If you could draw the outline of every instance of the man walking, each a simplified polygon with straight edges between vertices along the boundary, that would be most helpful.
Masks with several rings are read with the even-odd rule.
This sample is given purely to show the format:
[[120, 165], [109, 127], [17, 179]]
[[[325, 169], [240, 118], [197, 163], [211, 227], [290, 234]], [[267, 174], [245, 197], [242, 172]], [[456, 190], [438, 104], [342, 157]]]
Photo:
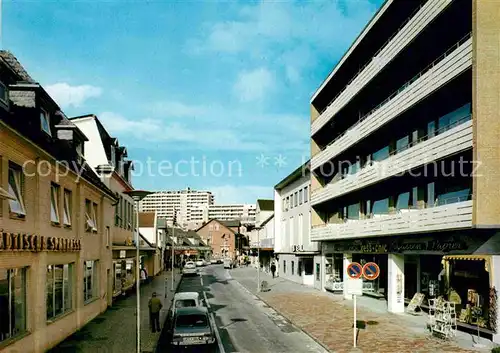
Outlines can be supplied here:
[[157, 332], [161, 332], [159, 315], [160, 317], [160, 310], [161, 310], [163, 306], [160, 299], [157, 297], [156, 292], [152, 292], [152, 297], [149, 301], [149, 305], [148, 303], [149, 308], [151, 327], [153, 333]]
[[275, 262], [273, 262], [271, 266], [272, 277], [275, 278], [276, 268]]

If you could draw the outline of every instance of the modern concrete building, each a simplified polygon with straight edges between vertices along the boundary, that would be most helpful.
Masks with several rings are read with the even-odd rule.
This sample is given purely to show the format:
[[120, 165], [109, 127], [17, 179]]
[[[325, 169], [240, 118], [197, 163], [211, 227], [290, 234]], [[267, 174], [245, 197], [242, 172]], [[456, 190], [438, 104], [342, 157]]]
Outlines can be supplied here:
[[166, 219], [169, 225], [172, 225], [174, 214], [174, 209], [177, 209], [177, 224], [185, 229], [195, 229], [203, 224], [204, 218], [202, 207], [214, 204], [214, 195], [209, 191], [199, 191], [188, 188], [184, 190], [170, 191], [159, 191], [146, 197], [140, 202], [139, 209], [140, 212], [157, 212], [158, 217]]
[[203, 215], [204, 221], [208, 221], [210, 219], [215, 219], [223, 221], [238, 220], [243, 224], [248, 225], [255, 225], [256, 208], [256, 204], [211, 204], [203, 207]]
[[0, 350], [5, 353], [24, 352], [43, 353], [81, 328], [105, 310], [112, 301], [112, 252], [110, 241], [112, 237], [116, 197], [85, 162], [84, 153], [86, 137], [79, 128], [68, 119], [57, 104], [37, 82], [32, 79], [13, 55], [5, 51], [0, 51], [0, 187], [8, 194], [0, 199]]
[[347, 265], [353, 261], [378, 263], [381, 270], [379, 279], [364, 283], [365, 294], [386, 299], [389, 312], [403, 312], [408, 301], [416, 293], [424, 293], [427, 298], [442, 295], [446, 298], [452, 288], [459, 294], [463, 308], [470, 303], [471, 294], [479, 296], [484, 316], [479, 325], [497, 339], [487, 318], [490, 311], [490, 293], [500, 286], [498, 233], [500, 225], [500, 164], [498, 138], [500, 134], [500, 56], [500, 3], [495, 0], [466, 1], [452, 0], [388, 0], [380, 8], [311, 99], [311, 171], [312, 240], [321, 241], [324, 257], [320, 275], [324, 289], [343, 290]]
[[[320, 273], [321, 258], [319, 248], [319, 243], [310, 241], [311, 224], [310, 190], [311, 177], [309, 160], [278, 183], [275, 187], [274, 214], [275, 218], [274, 227], [274, 254], [278, 261], [278, 272], [280, 277], [310, 286], [315, 286], [314, 265], [317, 262], [317, 273]], [[321, 281], [317, 280], [316, 285], [321, 289]]]

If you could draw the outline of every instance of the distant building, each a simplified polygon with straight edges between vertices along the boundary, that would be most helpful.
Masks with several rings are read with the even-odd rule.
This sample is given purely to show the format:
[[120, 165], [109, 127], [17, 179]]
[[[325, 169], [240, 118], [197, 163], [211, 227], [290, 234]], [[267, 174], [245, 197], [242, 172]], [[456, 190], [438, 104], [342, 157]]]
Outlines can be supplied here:
[[212, 251], [212, 258], [229, 258], [234, 259], [237, 255], [236, 248], [236, 244], [239, 232], [239, 222], [226, 222], [213, 219], [209, 221], [198, 229], [195, 232], [200, 236], [204, 243], [211, 247]]
[[159, 191], [146, 197], [139, 203], [139, 212], [151, 212], [156, 211], [158, 217], [166, 219], [168, 224], [172, 225], [174, 214], [174, 209], [177, 210], [177, 224], [184, 229], [195, 229], [203, 224], [204, 218], [202, 207], [214, 204], [214, 195], [209, 191], [199, 191], [188, 188], [184, 190], [164, 191]]
[[244, 225], [255, 225], [256, 208], [256, 204], [213, 204], [201, 207], [203, 211], [203, 220], [206, 222], [211, 219], [216, 219], [222, 221], [238, 220]]

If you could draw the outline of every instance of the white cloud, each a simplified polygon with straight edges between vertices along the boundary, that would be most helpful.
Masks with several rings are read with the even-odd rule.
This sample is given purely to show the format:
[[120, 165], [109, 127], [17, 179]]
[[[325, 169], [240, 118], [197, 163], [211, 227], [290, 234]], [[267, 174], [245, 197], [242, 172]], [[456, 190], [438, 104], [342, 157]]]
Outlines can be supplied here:
[[233, 88], [233, 93], [243, 102], [261, 101], [274, 87], [275, 82], [273, 74], [265, 68], [259, 68], [254, 70], [241, 72], [236, 81]]
[[206, 189], [213, 192], [215, 201], [216, 204], [231, 203], [240, 203], [255, 204], [257, 199], [274, 199], [274, 190], [272, 186], [239, 185], [225, 185], [223, 186], [219, 186], [207, 187]]
[[[333, 59], [344, 51], [367, 22], [373, 15], [378, 7], [367, 0], [361, 1], [306, 1], [302, 2], [284, 1], [263, 1], [241, 8], [232, 21], [228, 21], [204, 24], [203, 31], [198, 37], [187, 42], [193, 54], [200, 54], [208, 52], [235, 54], [243, 53], [247, 57], [261, 58], [271, 56], [278, 67], [285, 67], [285, 76], [293, 82], [301, 77], [300, 72], [309, 67], [314, 67], [322, 54]], [[297, 43], [304, 43], [303, 47], [297, 50]]]
[[56, 83], [45, 87], [50, 96], [63, 108], [67, 108], [71, 106], [76, 107], [81, 107], [87, 99], [98, 97], [102, 94], [102, 89], [98, 87], [87, 85], [72, 86], [66, 83]]

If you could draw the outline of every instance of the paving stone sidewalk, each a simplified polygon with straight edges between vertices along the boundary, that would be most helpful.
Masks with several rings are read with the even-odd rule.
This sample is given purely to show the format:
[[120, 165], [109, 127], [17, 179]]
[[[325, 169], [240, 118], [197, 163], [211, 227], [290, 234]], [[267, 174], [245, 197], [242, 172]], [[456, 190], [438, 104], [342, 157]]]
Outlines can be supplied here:
[[[124, 298], [117, 299], [107, 311], [97, 317], [88, 324], [54, 348], [48, 353], [123, 353], [136, 351], [136, 298], [135, 289]], [[154, 352], [160, 333], [152, 333], [150, 329], [148, 302], [153, 292], [157, 292], [164, 306], [160, 315], [160, 320], [162, 327], [175, 292], [171, 292], [171, 271], [156, 276], [150, 283], [141, 286], [141, 351], [145, 353]], [[176, 289], [181, 277], [177, 269], [175, 275], [174, 289]], [[165, 288], [165, 278], [167, 278], [167, 292]], [[165, 298], [165, 291], [168, 296]]]
[[[358, 308], [357, 313], [358, 327], [365, 325], [358, 332], [357, 349], [353, 349], [353, 313], [351, 303], [340, 299], [335, 299], [329, 294], [281, 278], [273, 279], [269, 275], [261, 273], [260, 278], [268, 282], [271, 290], [267, 292], [262, 292], [258, 295], [268, 304], [332, 352], [341, 353], [347, 352], [382, 353], [396, 352], [401, 353], [445, 352], [463, 353], [470, 352], [490, 352], [492, 349], [479, 351], [472, 348], [468, 349], [461, 348], [457, 344], [430, 337], [423, 328], [419, 333], [409, 327], [411, 325], [404, 315], [397, 315], [372, 311], [364, 307]], [[256, 270], [238, 268], [230, 272], [232, 277], [254, 294], [256, 290]]]

